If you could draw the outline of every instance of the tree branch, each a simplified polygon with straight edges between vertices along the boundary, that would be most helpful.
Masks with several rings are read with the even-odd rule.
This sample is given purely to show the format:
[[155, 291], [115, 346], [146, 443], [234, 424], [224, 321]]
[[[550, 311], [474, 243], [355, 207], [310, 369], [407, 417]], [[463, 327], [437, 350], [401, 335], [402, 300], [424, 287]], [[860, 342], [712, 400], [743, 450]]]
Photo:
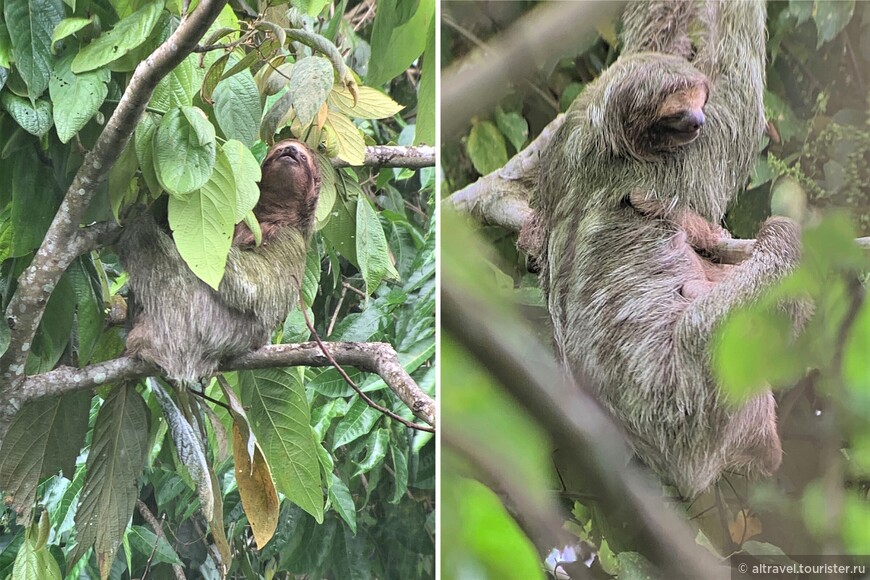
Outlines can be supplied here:
[[[124, 94], [92, 150], [87, 153], [61, 204], [44, 239], [31, 264], [20, 277], [17, 289], [6, 310], [6, 321], [11, 330], [9, 347], [0, 360], [0, 398], [14, 398], [11, 385], [22, 377], [32, 341], [51, 293], [65, 270], [75, 257], [79, 247], [74, 242], [81, 222], [98, 186], [105, 180], [110, 169], [120, 156], [159, 81], [186, 58], [226, 4], [226, 0], [202, 0], [194, 12], [184, 19], [172, 35], [137, 67]], [[11, 405], [3, 405], [8, 408], [16, 406], [14, 399]], [[0, 415], [7, 415], [5, 409]]]
[[[400, 146], [366, 146], [365, 151], [365, 160], [362, 166], [377, 167], [388, 167], [418, 169], [435, 166], [435, 148], [430, 146], [416, 146], [412, 147]], [[348, 167], [352, 166], [347, 162], [334, 157], [330, 162], [335, 168]]]
[[[378, 374], [392, 391], [407, 405], [415, 415], [431, 426], [436, 422], [436, 402], [423, 392], [402, 366], [393, 347], [386, 343], [368, 343], [334, 342], [325, 344], [333, 359], [341, 365], [351, 366], [363, 371]], [[129, 357], [123, 356], [115, 359], [81, 368], [61, 367], [46, 373], [28, 377], [22, 381], [18, 393], [18, 399], [23, 403], [49, 396], [56, 396], [75, 391], [92, 388], [111, 383], [159, 374], [159, 370], [148, 363]], [[246, 370], [292, 366], [328, 367], [333, 364], [315, 342], [293, 344], [270, 345], [231, 360], [221, 367], [220, 371]]]
[[464, 287], [446, 271], [442, 277], [442, 324], [445, 331], [468, 351], [503, 386], [505, 390], [558, 445], [570, 448], [575, 456], [583, 459], [585, 479], [607, 514], [618, 514], [634, 524], [638, 549], [670, 578], [727, 578], [727, 572], [717, 568], [712, 558], [696, 545], [686, 523], [679, 520], [675, 514], [660, 507], [660, 494], [640, 480], [638, 472], [621, 463], [618, 458], [625, 456], [626, 445], [623, 436], [612, 420], [586, 390], [570, 382], [559, 369], [551, 352], [534, 338], [535, 332]]

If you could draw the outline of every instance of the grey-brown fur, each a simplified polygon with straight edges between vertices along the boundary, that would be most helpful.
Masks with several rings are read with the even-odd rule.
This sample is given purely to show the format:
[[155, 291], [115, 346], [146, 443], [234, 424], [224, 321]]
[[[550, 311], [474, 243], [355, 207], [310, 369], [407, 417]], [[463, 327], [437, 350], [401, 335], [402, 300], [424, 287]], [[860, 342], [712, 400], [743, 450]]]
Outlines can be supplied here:
[[[542, 155], [539, 187], [530, 202], [537, 215], [531, 223], [540, 232], [524, 232], [526, 239], [540, 240], [537, 257], [561, 358], [578, 379], [591, 381], [600, 398], [623, 426], [639, 458], [689, 497], [703, 491], [727, 469], [754, 475], [770, 475], [782, 460], [773, 397], [768, 391], [737, 410], [725, 405], [712, 375], [709, 358], [713, 331], [730, 311], [755, 299], [761, 291], [794, 267], [799, 257], [799, 231], [793, 223], [780, 217], [769, 220], [760, 230], [754, 256], [699, 292], [684, 292], [703, 270], [676, 220], [643, 213], [628, 202], [635, 191], [673, 217], [687, 211], [719, 224], [729, 203], [747, 179], [763, 132], [764, 36], [765, 7], [761, 0], [742, 2], [656, 2], [628, 3], [623, 56], [583, 92], [567, 112], [565, 123]], [[656, 111], [670, 94], [707, 85], [710, 97], [703, 109], [705, 121], [698, 139], [659, 150], [647, 150], [644, 130], [657, 122]], [[694, 46], [689, 47], [688, 21], [698, 25]], [[645, 41], [665, 29], [660, 46]], [[673, 52], [676, 56], [638, 51], [651, 48]]]
[[[237, 227], [234, 244], [229, 253], [224, 277], [217, 292], [197, 278], [183, 261], [170, 235], [148, 214], [125, 228], [118, 247], [120, 258], [129, 275], [129, 284], [135, 299], [133, 326], [127, 337], [127, 351], [131, 355], [156, 364], [174, 381], [197, 382], [212, 375], [221, 361], [268, 344], [273, 328], [285, 318], [296, 301], [297, 289], [304, 273], [308, 241], [311, 236], [320, 180], [314, 155], [303, 143], [285, 140], [274, 146], [264, 162], [260, 199], [254, 212], [261, 224], [264, 239], [261, 246], [253, 247], [253, 236], [242, 226]], [[280, 154], [292, 146], [295, 157]]]

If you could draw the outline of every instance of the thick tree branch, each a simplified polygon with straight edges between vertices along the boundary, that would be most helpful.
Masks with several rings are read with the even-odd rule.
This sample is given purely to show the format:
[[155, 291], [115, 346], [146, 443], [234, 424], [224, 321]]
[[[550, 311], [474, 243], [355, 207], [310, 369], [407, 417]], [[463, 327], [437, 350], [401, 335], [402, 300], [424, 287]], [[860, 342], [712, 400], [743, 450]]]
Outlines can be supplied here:
[[0, 396], [14, 397], [9, 384], [22, 376], [32, 341], [51, 293], [65, 270], [75, 257], [80, 246], [74, 242], [81, 222], [98, 186], [105, 180], [110, 169], [120, 156], [159, 81], [189, 55], [196, 44], [216, 18], [227, 0], [202, 0], [194, 12], [184, 19], [172, 35], [145, 60], [138, 65], [122, 98], [92, 150], [88, 152], [78, 172], [72, 182], [32, 263], [19, 278], [18, 288], [6, 309], [6, 321], [11, 330], [9, 348], [0, 359]]
[[574, 54], [579, 47], [597, 37], [596, 25], [612, 21], [614, 16], [622, 11], [623, 1], [543, 3], [486, 46], [478, 49], [452, 65], [442, 74], [441, 110], [449, 113], [442, 116], [442, 136], [446, 139], [456, 139], [473, 115], [491, 108], [504, 96], [509, 84], [526, 78], [567, 54]]
[[503, 167], [481, 178], [477, 181], [454, 193], [444, 201], [445, 206], [470, 214], [477, 220], [487, 225], [497, 225], [518, 233], [531, 214], [531, 210], [528, 205], [529, 193], [535, 187], [540, 153], [547, 145], [564, 121], [564, 115], [560, 113], [531, 144], [516, 155]]
[[[435, 400], [423, 392], [402, 366], [393, 347], [386, 343], [368, 343], [335, 342], [324, 344], [336, 362], [345, 366], [351, 366], [363, 371], [378, 374], [392, 391], [407, 405], [415, 415], [431, 426], [435, 426], [436, 416]], [[95, 387], [124, 380], [135, 379], [160, 373], [155, 367], [140, 360], [124, 356], [83, 368], [61, 367], [43, 374], [31, 376], [23, 380], [18, 391], [18, 399], [23, 403], [41, 398]], [[221, 371], [244, 370], [292, 366], [326, 367], [333, 365], [315, 342], [293, 344], [270, 345], [231, 360], [221, 367]]]
[[[402, 146], [382, 146], [366, 146], [365, 151], [365, 160], [362, 166], [377, 167], [388, 167], [418, 169], [435, 166], [435, 148], [430, 146], [416, 146], [412, 147]], [[352, 166], [345, 161], [334, 157], [330, 162], [336, 168]]]
[[617, 459], [626, 455], [624, 438], [611, 419], [586, 391], [565, 378], [548, 349], [536, 341], [534, 332], [472, 292], [464, 290], [446, 271], [442, 279], [442, 324], [445, 330], [502, 384], [506, 391], [559, 446], [569, 448], [582, 460], [587, 482], [606, 513], [617, 514], [635, 524], [638, 549], [670, 578], [688, 579], [707, 578], [727, 578], [728, 572], [717, 568], [713, 559], [694, 543], [690, 529], [677, 516], [661, 507], [660, 494], [642, 482], [636, 472]]

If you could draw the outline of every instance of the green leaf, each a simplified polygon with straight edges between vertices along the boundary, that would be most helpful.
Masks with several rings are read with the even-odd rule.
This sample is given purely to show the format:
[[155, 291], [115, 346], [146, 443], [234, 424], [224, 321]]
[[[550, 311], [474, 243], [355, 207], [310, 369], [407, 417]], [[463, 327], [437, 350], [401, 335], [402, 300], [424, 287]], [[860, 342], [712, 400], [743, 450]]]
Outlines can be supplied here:
[[306, 256], [306, 266], [302, 286], [302, 298], [305, 305], [313, 305], [319, 286], [321, 271], [321, 258], [316, 244], [312, 244]]
[[377, 289], [383, 279], [387, 278], [395, 280], [400, 278], [392, 263], [384, 232], [377, 214], [366, 197], [357, 201], [356, 230], [356, 253], [360, 269], [366, 284], [366, 293], [371, 294]]
[[356, 227], [356, 200], [345, 200], [338, 198], [334, 204], [332, 215], [327, 223], [323, 228], [322, 233], [331, 244], [335, 250], [353, 265], [357, 267], [357, 260], [355, 243]]
[[45, 135], [53, 125], [52, 108], [51, 104], [48, 100], [40, 99], [33, 104], [28, 100], [18, 96], [6, 90], [0, 96], [0, 103], [20, 126], [29, 133], [38, 137]]
[[149, 106], [160, 111], [170, 111], [177, 107], [191, 106], [195, 95], [203, 83], [205, 74], [199, 67], [200, 54], [191, 54], [161, 80], [155, 89], [149, 102]]
[[127, 535], [131, 547], [147, 558], [151, 558], [153, 553], [153, 561], [162, 563], [183, 565], [183, 563], [165, 538], [158, 538], [152, 531], [145, 527], [141, 526], [132, 526]]
[[[805, 367], [798, 352], [791, 345], [792, 323], [790, 318], [781, 312], [771, 312], [758, 308], [735, 311], [719, 330], [715, 339], [714, 364], [724, 393], [733, 401], [744, 401], [761, 392], [769, 385], [782, 385], [798, 380], [804, 373]], [[737, 365], [732, 361], [741, 361]]]
[[832, 40], [844, 29], [851, 19], [855, 8], [855, 0], [841, 0], [836, 2], [822, 1], [816, 0], [813, 4], [813, 19], [817, 28], [818, 37], [817, 48]]
[[[230, 139], [222, 146], [215, 163], [215, 173], [224, 173], [228, 180], [231, 178], [235, 188], [236, 210], [233, 223], [239, 223], [255, 207], [259, 197], [259, 188], [258, 183], [262, 176], [260, 165], [247, 147], [239, 141]], [[210, 180], [215, 180], [214, 174]]]
[[343, 445], [346, 445], [369, 433], [376, 422], [381, 417], [381, 413], [368, 405], [365, 401], [357, 396], [350, 408], [336, 427], [333, 444], [334, 450]]
[[270, 369], [257, 371], [246, 371], [238, 373], [243, 405], [249, 409], [248, 418], [252, 429], [270, 466], [278, 489], [291, 501], [313, 516], [318, 523], [323, 523], [323, 496], [320, 470], [315, 443], [310, 425], [310, 413], [304, 387], [296, 369]]
[[31, 526], [25, 534], [25, 539], [16, 556], [13, 572], [11, 576], [12, 580], [61, 580], [62, 576], [58, 564], [49, 551], [45, 542], [49, 525], [48, 517], [43, 513], [38, 524]]
[[521, 151], [528, 138], [529, 130], [528, 123], [524, 117], [518, 113], [514, 112], [504, 112], [499, 107], [496, 111], [496, 121], [498, 128], [504, 136], [506, 136], [514, 148], [517, 152]]
[[[545, 578], [537, 551], [494, 493], [479, 482], [453, 476], [443, 487], [442, 521], [443, 551], [455, 554], [462, 560], [474, 562], [481, 576], [487, 578], [519, 578], [532, 580]], [[451, 562], [455, 567], [458, 563], [455, 557], [443, 567], [442, 572], [446, 577], [454, 577], [458, 571], [450, 568]]]
[[120, 21], [110, 30], [97, 38], [89, 44], [81, 49], [72, 62], [71, 68], [74, 73], [80, 73], [95, 69], [107, 64], [123, 56], [147, 40], [151, 32], [158, 21], [163, 9], [163, 1], [146, 2], [143, 7]]
[[16, 155], [12, 172], [12, 210], [11, 215], [12, 233], [11, 256], [21, 256], [39, 247], [59, 204], [56, 193], [56, 185], [50, 168], [44, 165], [31, 149]]
[[169, 223], [180, 254], [192, 271], [212, 288], [217, 289], [223, 277], [227, 256], [231, 246], [236, 214], [238, 210], [236, 195], [236, 184], [232, 166], [229, 158], [222, 148], [218, 154], [212, 175], [202, 187], [186, 198], [170, 197], [168, 207]]
[[75, 299], [70, 275], [65, 273], [55, 288], [50, 297], [32, 344], [25, 368], [27, 374], [39, 374], [51, 370], [57, 363], [64, 352], [70, 339], [75, 309]]
[[51, 40], [51, 48], [54, 49], [54, 44], [59, 41], [77, 32], [92, 23], [94, 17], [92, 16], [89, 18], [78, 18], [76, 17], [63, 19], [55, 28]]
[[393, 474], [395, 485], [393, 495], [389, 502], [393, 504], [399, 504], [407, 491], [408, 483], [408, 459], [407, 452], [394, 444], [390, 446], [390, 451], [393, 462]]
[[314, 56], [299, 59], [291, 70], [288, 90], [298, 119], [304, 127], [311, 123], [326, 100], [332, 88], [334, 75], [332, 64], [326, 59]]
[[162, 192], [162, 188], [158, 180], [155, 167], [154, 158], [153, 139], [158, 127], [159, 119], [155, 113], [145, 112], [135, 130], [134, 136], [136, 155], [143, 177], [148, 188], [152, 195], [157, 196]]
[[187, 195], [204, 185], [211, 175], [215, 161], [216, 151], [214, 128], [201, 110], [195, 107], [179, 107], [164, 115], [154, 137], [152, 147], [154, 163], [157, 177], [162, 187], [175, 197]]
[[[368, 85], [379, 86], [400, 74], [422, 53], [426, 45], [430, 23], [434, 17], [435, 7], [434, 0], [387, 0], [379, 3], [373, 27], [371, 44], [372, 52], [366, 81]], [[415, 3], [417, 8], [406, 21], [403, 15], [414, 8]]]
[[213, 92], [215, 117], [217, 122], [227, 139], [236, 139], [249, 148], [256, 141], [258, 134], [258, 128], [263, 113], [259, 93], [251, 71], [246, 69], [240, 73], [219, 82]]
[[[344, 379], [337, 369], [331, 368], [325, 370], [319, 374], [307, 384], [307, 388], [330, 398], [351, 396], [354, 392], [352, 388]], [[363, 374], [359, 371], [350, 369], [345, 372], [355, 383], [358, 383]]]
[[51, 67], [51, 56], [50, 51], [52, 32], [63, 17], [63, 8], [60, 0], [7, 0], [3, 3], [4, 21], [13, 25], [7, 28], [14, 53], [16, 68], [27, 86], [27, 94], [33, 101], [42, 94], [48, 86]]
[[326, 156], [318, 152], [316, 156], [321, 178], [321, 185], [319, 194], [318, 203], [315, 213], [316, 225], [316, 229], [319, 230], [323, 228], [331, 217], [332, 211], [335, 204], [337, 194], [335, 169], [331, 164]]
[[359, 464], [354, 476], [355, 477], [361, 474], [369, 472], [384, 459], [389, 448], [390, 430], [382, 428], [370, 433], [366, 444], [367, 454], [363, 461]]
[[470, 133], [466, 147], [469, 156], [476, 171], [481, 175], [486, 175], [504, 166], [508, 159], [504, 137], [495, 125], [488, 121], [479, 121], [474, 123]]
[[354, 502], [350, 492], [346, 484], [334, 473], [332, 475], [332, 485], [329, 492], [329, 496], [337, 513], [347, 524], [355, 535], [357, 530], [356, 521], [356, 510]]
[[311, 16], [317, 16], [322, 12], [324, 7], [330, 4], [330, 0], [291, 0], [290, 4], [304, 14]]
[[843, 373], [847, 386], [866, 395], [870, 395], [870, 359], [867, 355], [870, 350], [870, 301], [865, 299], [855, 319], [847, 336], [847, 340], [844, 346], [843, 359]]
[[76, 321], [76, 333], [78, 340], [78, 361], [81, 366], [88, 364], [94, 352], [104, 327], [104, 304], [101, 284], [89, 253], [76, 259], [68, 269], [66, 274], [69, 278], [75, 295]]
[[148, 409], [141, 397], [132, 385], [127, 384], [112, 390], [98, 413], [93, 431], [93, 438], [87, 464], [87, 474], [81, 493], [81, 501], [75, 517], [76, 537], [77, 543], [69, 564], [74, 565], [92, 546], [95, 550], [98, 564], [102, 577], [107, 577], [119, 544], [132, 515], [138, 493], [137, 481], [142, 471], [147, 450], [148, 428]]
[[435, 19], [433, 18], [429, 26], [427, 42], [423, 57], [423, 62], [417, 97], [417, 116], [414, 141], [414, 145], [423, 144], [436, 145], [436, 125], [435, 112], [437, 108], [436, 91], [436, 80], [439, 72], [437, 66], [436, 33]]
[[354, 97], [347, 88], [340, 84], [334, 84], [328, 100], [331, 107], [350, 117], [362, 119], [382, 119], [391, 117], [403, 109], [404, 107], [382, 92], [374, 88], [363, 86], [358, 87], [357, 101], [354, 105]]
[[68, 394], [61, 397], [44, 398], [25, 404], [13, 419], [0, 448], [0, 489], [4, 490], [7, 503], [19, 512], [20, 521], [28, 521], [31, 508], [36, 498], [37, 486], [41, 479], [62, 470], [67, 478], [73, 477], [76, 459], [83, 445], [88, 423], [88, 412], [91, 396], [89, 392], [82, 391]]
[[108, 93], [109, 71], [103, 68], [78, 75], [71, 72], [70, 65], [73, 58], [72, 54], [67, 54], [56, 62], [49, 83], [49, 92], [53, 105], [54, 121], [60, 142], [66, 143], [92, 118], [102, 104]]

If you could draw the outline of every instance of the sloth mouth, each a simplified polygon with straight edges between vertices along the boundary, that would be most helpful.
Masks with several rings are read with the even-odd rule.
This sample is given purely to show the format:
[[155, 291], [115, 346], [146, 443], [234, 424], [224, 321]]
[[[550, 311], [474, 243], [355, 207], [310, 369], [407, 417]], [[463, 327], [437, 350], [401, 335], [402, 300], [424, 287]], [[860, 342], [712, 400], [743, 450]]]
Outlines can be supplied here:
[[303, 160], [303, 155], [299, 148], [295, 146], [289, 146], [284, 149], [280, 152], [279, 158], [284, 159], [288, 159], [293, 162], [299, 163]]

